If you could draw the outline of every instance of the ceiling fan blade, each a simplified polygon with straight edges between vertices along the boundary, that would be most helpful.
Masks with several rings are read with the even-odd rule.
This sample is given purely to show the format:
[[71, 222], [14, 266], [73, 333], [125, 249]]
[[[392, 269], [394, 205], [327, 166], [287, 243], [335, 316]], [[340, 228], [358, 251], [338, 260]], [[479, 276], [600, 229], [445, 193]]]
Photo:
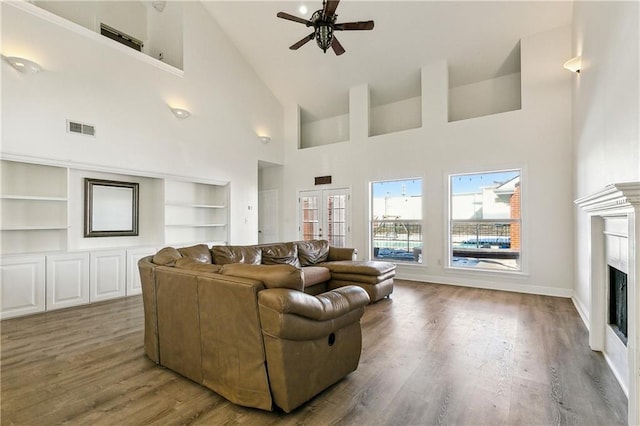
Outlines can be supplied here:
[[341, 44], [334, 35], [333, 40], [331, 46], [333, 49], [336, 56], [338, 56], [346, 52], [345, 51], [345, 50]]
[[307, 26], [311, 26], [313, 25], [311, 21], [283, 12], [277, 12], [277, 17], [288, 20], [304, 24]]
[[334, 25], [334, 30], [338, 31], [349, 30], [372, 30], [374, 27], [374, 21], [370, 20], [368, 21], [351, 22], [345, 23], [339, 23]]
[[339, 0], [328, 0], [325, 5], [324, 10], [324, 14], [326, 17], [330, 17], [334, 15], [339, 3]]
[[291, 50], [296, 50], [314, 38], [315, 34], [315, 32], [313, 32], [296, 43], [291, 46], [290, 47]]

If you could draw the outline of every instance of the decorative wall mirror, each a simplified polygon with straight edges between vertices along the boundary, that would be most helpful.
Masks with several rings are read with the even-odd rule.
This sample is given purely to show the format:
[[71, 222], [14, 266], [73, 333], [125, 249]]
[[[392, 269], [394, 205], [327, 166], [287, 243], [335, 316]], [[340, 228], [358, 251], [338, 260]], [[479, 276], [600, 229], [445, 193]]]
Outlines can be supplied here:
[[134, 236], [138, 236], [138, 208], [139, 198], [138, 193], [139, 183], [134, 183], [85, 178], [85, 226], [84, 237]]

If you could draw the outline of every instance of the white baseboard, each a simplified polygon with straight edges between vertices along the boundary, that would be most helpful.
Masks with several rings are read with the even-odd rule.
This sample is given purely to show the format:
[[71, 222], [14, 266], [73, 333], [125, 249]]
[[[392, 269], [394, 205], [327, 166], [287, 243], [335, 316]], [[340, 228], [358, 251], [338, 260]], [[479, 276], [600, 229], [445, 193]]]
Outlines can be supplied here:
[[606, 353], [607, 352], [601, 352], [603, 355], [608, 365], [610, 370], [611, 370], [624, 393], [627, 398], [629, 397], [629, 392], [624, 380], [622, 380], [622, 377], [618, 370], [610, 358]]
[[578, 313], [586, 327], [589, 332], [590, 329], [590, 321], [589, 312], [579, 299], [577, 299], [574, 294], [574, 296], [570, 297]]
[[549, 287], [518, 283], [516, 278], [511, 282], [503, 282], [491, 281], [473, 278], [461, 277], [451, 277], [419, 274], [411, 273], [414, 271], [396, 271], [396, 278], [414, 281], [451, 285], [457, 286], [514, 292], [567, 298], [572, 298], [573, 294], [573, 289]]

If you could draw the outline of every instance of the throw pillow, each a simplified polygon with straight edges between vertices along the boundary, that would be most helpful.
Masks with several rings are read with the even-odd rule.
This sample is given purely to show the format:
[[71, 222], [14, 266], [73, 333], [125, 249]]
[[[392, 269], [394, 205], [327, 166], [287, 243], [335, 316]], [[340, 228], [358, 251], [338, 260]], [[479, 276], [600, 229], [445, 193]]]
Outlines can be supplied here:
[[307, 241], [303, 241], [297, 242], [298, 256], [301, 266], [307, 266], [314, 265], [321, 262], [327, 261], [329, 250], [329, 243], [325, 240], [311, 240]]
[[299, 268], [301, 265], [298, 256], [297, 244], [293, 243], [282, 243], [276, 244], [262, 246], [262, 264], [268, 265], [283, 264], [289, 264]]
[[154, 256], [152, 260], [154, 264], [168, 266], [174, 266], [178, 259], [183, 258], [179, 251], [175, 248], [171, 247], [166, 247], [157, 252]]
[[202, 263], [212, 263], [211, 254], [207, 245], [205, 244], [193, 245], [195, 246], [186, 247], [178, 249], [182, 256], [190, 258]]

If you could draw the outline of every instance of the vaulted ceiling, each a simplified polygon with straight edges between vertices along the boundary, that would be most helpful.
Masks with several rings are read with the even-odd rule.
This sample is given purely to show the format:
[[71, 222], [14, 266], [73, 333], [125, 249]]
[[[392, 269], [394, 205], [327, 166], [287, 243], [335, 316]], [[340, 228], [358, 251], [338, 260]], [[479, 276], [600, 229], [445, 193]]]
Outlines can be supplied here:
[[[301, 24], [276, 18], [277, 12], [282, 11], [309, 19], [315, 10], [322, 8], [321, 0], [271, 1], [203, 1], [204, 5], [246, 59], [283, 105], [299, 104], [308, 120], [333, 116], [348, 112], [348, 88], [365, 83], [370, 85], [372, 105], [382, 104], [420, 95], [420, 67], [433, 61], [446, 60], [448, 64], [450, 88], [520, 71], [519, 41], [522, 37], [571, 24], [572, 1], [380, 1], [342, 0], [337, 9], [338, 23], [374, 19], [376, 28], [372, 31], [336, 32], [337, 36], [347, 52], [338, 57], [329, 49], [325, 55], [313, 40], [296, 51], [287, 48], [312, 31]], [[303, 15], [298, 9], [303, 3], [309, 11]]]

